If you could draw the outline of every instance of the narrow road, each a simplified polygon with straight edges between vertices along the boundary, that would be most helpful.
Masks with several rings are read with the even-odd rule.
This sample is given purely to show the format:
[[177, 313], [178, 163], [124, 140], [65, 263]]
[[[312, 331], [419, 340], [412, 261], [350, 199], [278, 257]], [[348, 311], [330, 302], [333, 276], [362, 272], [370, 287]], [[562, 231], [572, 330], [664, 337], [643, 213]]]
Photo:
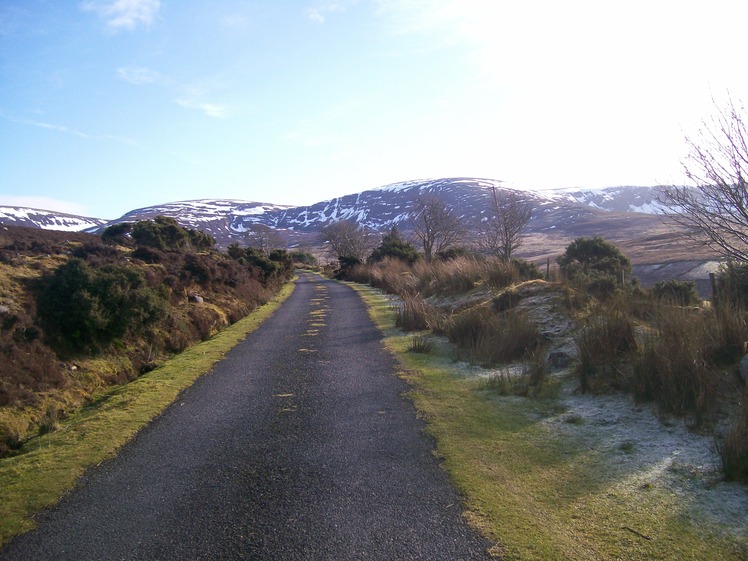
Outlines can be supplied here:
[[401, 395], [408, 387], [393, 374], [394, 361], [381, 346], [380, 336], [356, 293], [351, 288], [306, 274], [301, 277], [294, 293], [271, 318], [230, 352], [214, 369], [183, 394], [180, 399], [122, 450], [118, 457], [88, 472], [74, 492], [39, 518], [39, 528], [10, 542], [0, 553], [0, 560], [293, 560], [447, 560], [488, 559], [486, 542], [465, 523], [455, 491], [432, 453], [433, 443], [423, 432], [411, 403]]

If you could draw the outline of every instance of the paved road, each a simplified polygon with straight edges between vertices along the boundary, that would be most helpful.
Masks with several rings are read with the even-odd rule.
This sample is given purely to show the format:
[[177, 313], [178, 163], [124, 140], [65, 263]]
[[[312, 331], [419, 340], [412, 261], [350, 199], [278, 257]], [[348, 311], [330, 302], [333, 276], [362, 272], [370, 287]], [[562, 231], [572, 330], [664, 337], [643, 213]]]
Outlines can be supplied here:
[[434, 444], [425, 436], [411, 404], [400, 395], [407, 387], [393, 375], [394, 360], [386, 353], [359, 297], [348, 287], [303, 274], [292, 297], [263, 324], [126, 447], [117, 458], [89, 472], [74, 493], [40, 517], [40, 528], [10, 542], [0, 553], [0, 560], [202, 560], [225, 559], [292, 560], [440, 560], [487, 559], [486, 544], [462, 519], [459, 500], [431, 452]]

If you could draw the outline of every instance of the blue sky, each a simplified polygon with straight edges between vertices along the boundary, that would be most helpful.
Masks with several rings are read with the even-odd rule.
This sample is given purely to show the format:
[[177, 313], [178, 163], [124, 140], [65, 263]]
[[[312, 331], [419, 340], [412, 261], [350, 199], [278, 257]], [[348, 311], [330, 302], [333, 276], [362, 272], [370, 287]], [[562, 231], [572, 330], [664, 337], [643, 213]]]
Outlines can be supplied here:
[[738, 2], [601, 1], [405, 0], [215, 0], [0, 0], [0, 202], [112, 218], [135, 208], [179, 200], [222, 197], [283, 204], [306, 204], [399, 181], [452, 176], [498, 178], [517, 188], [590, 187], [632, 184], [647, 185], [683, 181], [680, 163], [685, 154], [684, 134], [691, 134], [728, 93], [736, 100], [748, 98], [743, 26], [748, 10]]

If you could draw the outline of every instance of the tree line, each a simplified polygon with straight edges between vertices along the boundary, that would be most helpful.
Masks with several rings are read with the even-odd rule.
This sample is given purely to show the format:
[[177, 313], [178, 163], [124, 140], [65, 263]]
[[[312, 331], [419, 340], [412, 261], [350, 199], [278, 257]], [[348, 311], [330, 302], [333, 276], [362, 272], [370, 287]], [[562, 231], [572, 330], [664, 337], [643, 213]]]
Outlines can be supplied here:
[[434, 194], [420, 194], [413, 198], [409, 212], [409, 218], [402, 223], [412, 234], [411, 239], [404, 239], [398, 226], [394, 225], [382, 239], [380, 245], [376, 246], [377, 238], [371, 230], [351, 220], [344, 220], [328, 224], [321, 230], [321, 241], [327, 245], [333, 257], [337, 259], [343, 269], [368, 260], [379, 260], [386, 256], [394, 256], [410, 262], [422, 255], [425, 260], [429, 262], [438, 257], [450, 256], [465, 250], [463, 244], [467, 241], [469, 230], [475, 232], [473, 242], [483, 254], [496, 257], [503, 262], [510, 262], [525, 238], [527, 227], [532, 216], [532, 205], [519, 194], [513, 190], [492, 188], [485, 207], [478, 218], [468, 221], [458, 215], [448, 202]]

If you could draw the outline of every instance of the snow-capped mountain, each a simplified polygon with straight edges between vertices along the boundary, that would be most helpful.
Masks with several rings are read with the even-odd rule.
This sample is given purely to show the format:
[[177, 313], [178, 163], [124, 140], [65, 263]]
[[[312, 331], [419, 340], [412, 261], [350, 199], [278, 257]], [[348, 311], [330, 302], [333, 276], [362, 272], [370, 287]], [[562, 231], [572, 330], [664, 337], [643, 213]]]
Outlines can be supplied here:
[[[423, 195], [434, 195], [446, 201], [469, 230], [487, 211], [492, 189], [509, 190], [498, 180], [463, 177], [406, 181], [327, 200], [312, 205], [295, 207], [232, 199], [209, 199], [174, 202], [134, 210], [113, 221], [107, 222], [51, 212], [0, 207], [0, 222], [56, 229], [102, 231], [106, 225], [149, 219], [162, 215], [176, 218], [183, 226], [209, 232], [223, 248], [234, 242], [246, 243], [249, 231], [258, 224], [279, 230], [290, 241], [307, 241], [329, 222], [349, 219], [376, 231], [383, 231], [395, 225], [408, 231], [414, 198]], [[602, 189], [564, 189], [543, 191], [513, 190], [534, 209], [528, 232], [558, 237], [589, 235], [611, 236], [611, 232], [630, 231], [653, 224], [655, 208], [656, 187], [610, 187]]]
[[209, 233], [223, 246], [239, 240], [252, 224], [262, 224], [273, 228], [277, 227], [277, 215], [290, 207], [286, 206], [232, 199], [202, 199], [168, 203], [134, 210], [113, 221], [107, 223], [107, 225], [123, 222], [135, 222], [141, 220], [152, 219], [159, 215], [174, 218], [183, 226]]
[[62, 213], [59, 212], [12, 206], [0, 206], [0, 224], [7, 224], [17, 226], [34, 227], [49, 230], [55, 230], [76, 232], [96, 228], [108, 222], [106, 220]]
[[[306, 241], [327, 223], [342, 220], [352, 220], [375, 231], [384, 231], [397, 224], [402, 230], [408, 230], [414, 199], [422, 195], [434, 195], [446, 201], [469, 230], [487, 211], [492, 188], [502, 191], [510, 190], [497, 180], [474, 178], [443, 178], [406, 181], [335, 198], [306, 206], [293, 207], [237, 200], [211, 199], [177, 202], [134, 210], [111, 223], [148, 219], [159, 215], [172, 216], [186, 227], [203, 230], [214, 236], [220, 246], [225, 247], [233, 242], [246, 243], [249, 230], [259, 224], [279, 230], [288, 240]], [[611, 231], [630, 230], [643, 222], [649, 225], [656, 217], [641, 211], [653, 212], [654, 188], [636, 187], [622, 187], [597, 190], [566, 190], [546, 191], [512, 190], [533, 207], [533, 215], [528, 228], [530, 232], [564, 237], [586, 235], [610, 235]], [[638, 219], [632, 220], [631, 212], [637, 212]]]
[[597, 189], [553, 189], [540, 192], [552, 196], [565, 196], [576, 202], [601, 210], [620, 212], [636, 212], [650, 214], [657, 214], [662, 208], [657, 199], [659, 192], [659, 187], [631, 186], [623, 186], [619, 187], [609, 187]]

